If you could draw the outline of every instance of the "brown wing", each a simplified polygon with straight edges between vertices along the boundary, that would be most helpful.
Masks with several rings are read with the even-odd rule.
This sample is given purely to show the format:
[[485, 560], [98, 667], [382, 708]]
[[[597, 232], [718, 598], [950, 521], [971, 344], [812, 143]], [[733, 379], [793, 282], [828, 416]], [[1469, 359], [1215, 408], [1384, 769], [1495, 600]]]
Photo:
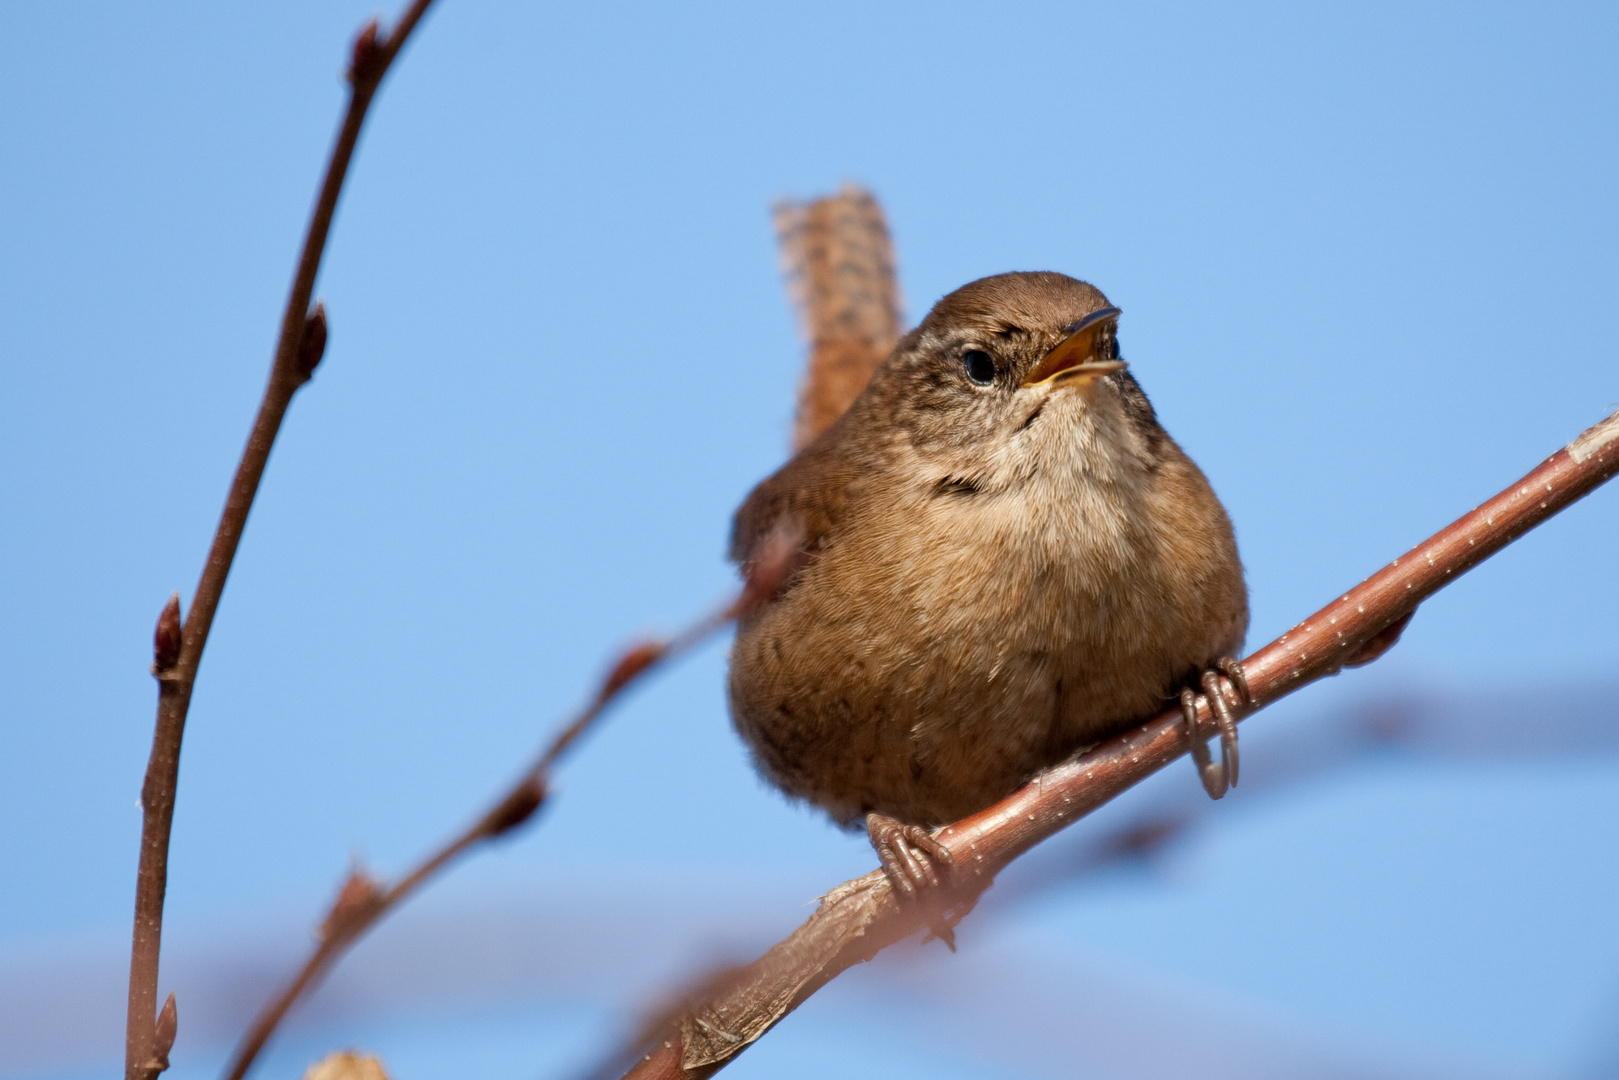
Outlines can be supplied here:
[[770, 536], [792, 533], [798, 550], [804, 556], [814, 555], [837, 525], [847, 505], [856, 471], [845, 462], [835, 443], [821, 438], [760, 484], [746, 498], [733, 519], [729, 557], [747, 573], [749, 565], [756, 561], [762, 543]]

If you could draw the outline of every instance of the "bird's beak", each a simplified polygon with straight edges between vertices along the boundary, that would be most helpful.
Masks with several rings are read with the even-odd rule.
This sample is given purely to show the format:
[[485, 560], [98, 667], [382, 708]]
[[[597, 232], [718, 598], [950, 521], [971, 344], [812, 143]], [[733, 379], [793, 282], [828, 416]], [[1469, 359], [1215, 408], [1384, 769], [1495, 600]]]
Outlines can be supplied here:
[[1101, 358], [1104, 343], [1112, 339], [1121, 309], [1107, 307], [1094, 312], [1068, 327], [1064, 339], [1035, 365], [1022, 382], [1022, 387], [1049, 386], [1078, 386], [1127, 367], [1123, 360]]

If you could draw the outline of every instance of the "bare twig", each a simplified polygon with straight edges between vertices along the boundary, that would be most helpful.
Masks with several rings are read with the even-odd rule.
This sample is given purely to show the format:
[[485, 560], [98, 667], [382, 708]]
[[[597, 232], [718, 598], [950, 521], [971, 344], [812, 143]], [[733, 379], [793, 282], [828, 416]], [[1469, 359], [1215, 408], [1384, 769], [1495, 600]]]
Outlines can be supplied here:
[[798, 309], [811, 350], [800, 392], [794, 439], [794, 450], [804, 447], [842, 415], [867, 384], [873, 371], [893, 348], [899, 336], [901, 318], [892, 244], [881, 207], [866, 189], [847, 184], [838, 195], [803, 203], [783, 202], [775, 206], [774, 217], [790, 294]]
[[358, 869], [351, 872], [322, 925], [319, 943], [291, 981], [263, 1008], [242, 1039], [222, 1076], [227, 1080], [241, 1080], [291, 1007], [317, 984], [335, 961], [375, 924], [459, 856], [480, 843], [501, 836], [526, 822], [547, 801], [551, 769], [628, 686], [656, 667], [684, 655], [729, 624], [737, 607], [733, 600], [668, 640], [641, 643], [624, 651], [608, 671], [590, 702], [561, 730], [517, 781], [481, 816], [392, 885], [385, 888]]
[[[1531, 528], [1543, 522], [1619, 472], [1619, 412], [1579, 436], [1514, 485], [1381, 570], [1244, 661], [1254, 711], [1367, 655], [1367, 644], [1410, 615], [1424, 599]], [[652, 1039], [651, 1049], [625, 1076], [643, 1080], [711, 1075], [840, 972], [927, 925], [937, 916], [918, 905], [899, 905], [880, 870], [834, 888], [804, 925]], [[1178, 709], [1173, 709], [1041, 776], [1000, 803], [944, 829], [938, 836], [954, 856], [953, 907], [964, 912], [1011, 860], [1187, 752], [1187, 733]], [[1208, 700], [1199, 699], [1200, 728], [1213, 730]]]
[[258, 414], [236, 472], [187, 618], [180, 624], [177, 597], [164, 609], [155, 636], [154, 674], [160, 682], [153, 746], [142, 790], [143, 824], [137, 883], [126, 1031], [126, 1080], [151, 1080], [167, 1067], [164, 1037], [172, 1041], [175, 1020], [172, 995], [160, 1022], [156, 1005], [169, 845], [183, 732], [196, 675], [219, 600], [272, 446], [293, 395], [310, 378], [324, 351], [326, 332], [324, 308], [309, 305], [334, 211], [368, 107], [386, 72], [431, 0], [414, 0], [390, 35], [381, 38], [373, 20], [355, 40], [349, 73], [350, 99], [315, 205], [286, 306], [268, 383]]

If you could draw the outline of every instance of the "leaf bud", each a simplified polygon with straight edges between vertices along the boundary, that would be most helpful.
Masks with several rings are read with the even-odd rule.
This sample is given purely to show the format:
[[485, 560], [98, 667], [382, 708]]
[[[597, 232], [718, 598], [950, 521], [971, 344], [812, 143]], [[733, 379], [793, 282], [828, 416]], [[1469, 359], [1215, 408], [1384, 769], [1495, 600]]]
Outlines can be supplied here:
[[173, 669], [178, 661], [181, 649], [183, 628], [181, 619], [179, 594], [174, 592], [162, 610], [154, 631], [152, 674], [160, 677]]

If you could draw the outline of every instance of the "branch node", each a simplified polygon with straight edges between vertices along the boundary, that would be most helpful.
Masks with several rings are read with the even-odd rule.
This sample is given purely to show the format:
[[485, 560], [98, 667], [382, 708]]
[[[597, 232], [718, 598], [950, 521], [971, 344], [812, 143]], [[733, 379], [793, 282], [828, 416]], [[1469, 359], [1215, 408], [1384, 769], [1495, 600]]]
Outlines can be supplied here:
[[179, 593], [175, 592], [171, 596], [160, 613], [154, 632], [153, 661], [151, 668], [152, 674], [162, 680], [170, 673], [177, 663], [181, 651], [183, 626], [181, 617]]
[[157, 1016], [157, 1027], [152, 1033], [152, 1055], [141, 1068], [148, 1080], [155, 1077], [168, 1068], [168, 1052], [175, 1048], [175, 1031], [180, 1030], [180, 1013], [175, 1008], [175, 991], [168, 991], [168, 1001], [164, 1001], [164, 1008]]
[[1343, 662], [1344, 667], [1353, 668], [1367, 665], [1378, 659], [1398, 642], [1415, 613], [1415, 608], [1388, 625], [1358, 646]]
[[346, 935], [351, 929], [363, 923], [383, 902], [382, 890], [377, 882], [356, 865], [345, 881], [317, 933], [322, 942]]
[[386, 64], [386, 41], [379, 39], [379, 22], [374, 18], [365, 24], [357, 34], [352, 47], [350, 64], [346, 77], [351, 86], [374, 83], [379, 79]]
[[306, 318], [296, 358], [296, 367], [302, 383], [310, 379], [323, 358], [327, 343], [328, 335], [327, 319], [323, 302], [317, 301], [315, 308]]
[[614, 696], [630, 682], [660, 660], [668, 648], [667, 641], [648, 641], [633, 647], [624, 653], [605, 677], [598, 696], [601, 701]]
[[544, 802], [548, 793], [546, 778], [542, 772], [527, 777], [510, 792], [486, 817], [481, 831], [489, 838], [499, 836], [522, 825], [531, 818]]

